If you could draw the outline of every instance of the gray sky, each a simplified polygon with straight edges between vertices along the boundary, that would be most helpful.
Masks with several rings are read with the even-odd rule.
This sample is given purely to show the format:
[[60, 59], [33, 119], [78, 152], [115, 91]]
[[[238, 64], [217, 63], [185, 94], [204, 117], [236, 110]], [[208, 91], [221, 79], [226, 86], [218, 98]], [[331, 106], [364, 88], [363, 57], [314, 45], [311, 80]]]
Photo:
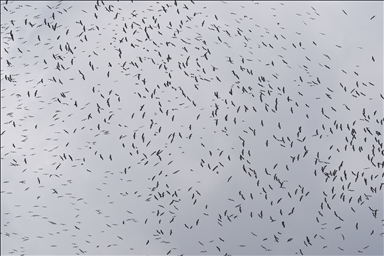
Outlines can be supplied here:
[[1, 254], [41, 254], [140, 255], [144, 254], [239, 255], [285, 255], [298, 254], [327, 255], [383, 255], [383, 104], [383, 2], [196, 2], [135, 2], [126, 1], [42, 2], [1, 1]]

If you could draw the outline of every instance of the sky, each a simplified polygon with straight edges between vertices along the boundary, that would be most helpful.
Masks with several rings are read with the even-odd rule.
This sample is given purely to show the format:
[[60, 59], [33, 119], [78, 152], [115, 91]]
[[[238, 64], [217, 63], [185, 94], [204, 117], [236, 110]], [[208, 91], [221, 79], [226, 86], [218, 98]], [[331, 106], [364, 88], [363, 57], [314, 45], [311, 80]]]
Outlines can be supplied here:
[[290, 255], [299, 254], [322, 255], [383, 255], [383, 120], [383, 3], [379, 1], [350, 2], [184, 1], [48, 1], [1, 1], [1, 255], [77, 255]]

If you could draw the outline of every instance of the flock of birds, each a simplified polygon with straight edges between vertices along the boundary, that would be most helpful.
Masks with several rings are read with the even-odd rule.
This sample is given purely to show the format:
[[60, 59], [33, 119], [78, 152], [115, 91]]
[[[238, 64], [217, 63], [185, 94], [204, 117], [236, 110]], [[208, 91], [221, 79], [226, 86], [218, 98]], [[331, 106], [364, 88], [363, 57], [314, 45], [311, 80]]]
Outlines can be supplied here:
[[[301, 3], [302, 11], [294, 12], [293, 3], [219, 2], [160, 2], [104, 1], [84, 2], [1, 2], [1, 241], [2, 254], [314, 254], [376, 254], [382, 252], [383, 232], [383, 109], [382, 81], [371, 73], [383, 68], [381, 57], [352, 41], [348, 43], [328, 35], [331, 31], [317, 31], [327, 14], [306, 3]], [[353, 13], [340, 9], [338, 19], [353, 20]], [[347, 47], [354, 50], [359, 57], [345, 62]], [[373, 14], [360, 22], [368, 26], [378, 19]]]

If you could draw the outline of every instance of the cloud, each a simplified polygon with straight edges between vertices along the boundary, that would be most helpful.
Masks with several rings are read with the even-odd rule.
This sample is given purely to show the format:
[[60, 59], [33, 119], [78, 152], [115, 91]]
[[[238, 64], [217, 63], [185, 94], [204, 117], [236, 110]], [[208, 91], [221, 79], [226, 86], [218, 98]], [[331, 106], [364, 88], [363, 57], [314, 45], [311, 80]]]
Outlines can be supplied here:
[[[379, 226], [382, 204], [380, 163], [382, 165], [382, 64], [382, 3], [354, 3], [194, 2], [114, 2], [92, 2], [25, 3], [17, 2], [2, 3], [2, 160], [2, 242], [2, 253], [36, 253], [147, 254], [186, 253], [273, 254], [317, 253], [326, 254], [351, 253], [382, 254], [382, 236]], [[11, 30], [16, 41], [10, 38]]]

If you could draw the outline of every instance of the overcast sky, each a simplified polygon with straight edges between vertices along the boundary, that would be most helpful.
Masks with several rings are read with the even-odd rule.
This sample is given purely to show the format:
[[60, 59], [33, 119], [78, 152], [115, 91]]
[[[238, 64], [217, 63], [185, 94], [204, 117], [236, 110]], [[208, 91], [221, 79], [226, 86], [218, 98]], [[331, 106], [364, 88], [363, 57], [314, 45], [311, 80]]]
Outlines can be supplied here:
[[43, 2], [1, 1], [1, 254], [28, 254], [53, 255], [76, 254], [103, 255], [181, 255], [284, 255], [301, 254], [324, 255], [383, 255], [383, 249], [383, 52], [383, 2], [239, 2], [123, 1]]

